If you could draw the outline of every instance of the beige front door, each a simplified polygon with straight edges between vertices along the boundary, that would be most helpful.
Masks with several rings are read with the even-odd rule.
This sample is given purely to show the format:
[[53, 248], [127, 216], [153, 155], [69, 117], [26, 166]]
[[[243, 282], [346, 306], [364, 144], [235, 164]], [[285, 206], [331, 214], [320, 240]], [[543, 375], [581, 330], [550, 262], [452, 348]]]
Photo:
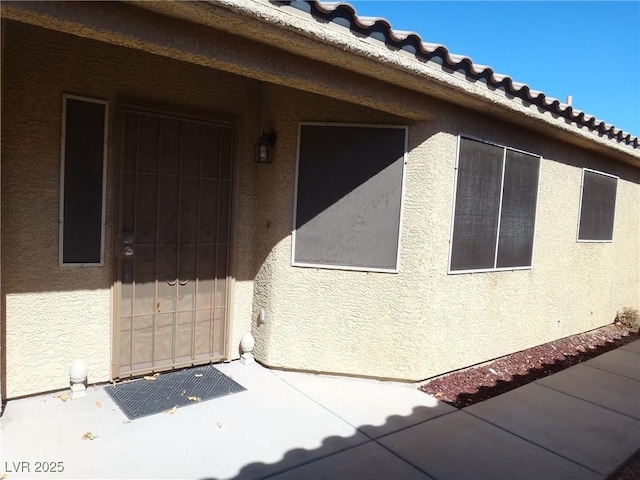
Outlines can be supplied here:
[[114, 378], [222, 360], [225, 356], [227, 328], [229, 242], [233, 128], [226, 125], [135, 110], [125, 109], [122, 115], [122, 135], [119, 198], [119, 222], [115, 248], [118, 256], [115, 289], [115, 321], [113, 367]]

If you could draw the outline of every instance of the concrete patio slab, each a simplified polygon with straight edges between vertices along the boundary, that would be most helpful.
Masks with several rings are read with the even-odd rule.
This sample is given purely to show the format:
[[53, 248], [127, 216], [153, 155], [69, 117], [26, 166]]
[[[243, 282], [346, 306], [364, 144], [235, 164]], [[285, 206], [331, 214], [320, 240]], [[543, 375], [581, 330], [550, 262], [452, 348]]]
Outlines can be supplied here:
[[586, 480], [601, 478], [598, 474], [494, 426], [463, 411], [459, 411], [384, 437], [379, 442], [402, 458], [439, 480], [458, 479], [509, 479], [582, 479]]
[[[351, 426], [288, 385], [270, 371], [256, 364], [246, 365], [235, 362], [216, 367], [245, 387], [247, 391], [178, 409], [175, 414], [158, 414], [129, 422], [102, 388], [90, 388], [86, 398], [63, 402], [52, 394], [8, 402], [5, 413], [0, 420], [2, 457], [0, 465], [4, 470], [6, 462], [28, 462], [31, 470], [6, 472], [11, 480], [34, 477], [35, 461], [63, 462], [64, 472], [54, 478], [218, 478], [262, 478], [363, 443], [369, 440]], [[94, 440], [81, 440], [86, 431], [99, 436]]]
[[640, 381], [640, 354], [629, 350], [621, 349], [617, 349], [603, 354], [588, 361], [584, 362], [584, 365], [631, 378]]
[[[558, 478], [583, 479], [606, 478], [640, 446], [640, 419], [628, 415], [637, 393], [629, 388], [636, 380], [586, 365], [576, 366], [541, 383], [534, 383], [461, 411], [440, 403], [410, 385], [312, 374], [276, 372], [256, 364], [246, 365], [236, 362], [215, 366], [244, 387], [247, 391], [177, 409], [176, 413], [161, 413], [129, 422], [101, 387], [89, 387], [87, 398], [63, 401], [56, 393], [9, 401], [0, 423], [0, 476], [6, 472], [9, 480], [33, 478], [144, 479], [284, 479], [313, 478], [350, 479], [391, 478], [395, 480], [467, 478]], [[57, 471], [35, 472], [37, 461], [53, 462]], [[620, 358], [603, 362], [620, 370]], [[98, 436], [93, 440], [81, 439], [86, 432]], [[638, 353], [620, 350], [633, 355], [628, 360], [638, 359]], [[615, 398], [602, 397], [602, 390]]]
[[456, 410], [455, 408], [419, 391], [415, 385], [395, 382], [385, 382], [367, 379], [351, 378], [308, 374], [296, 372], [276, 371], [276, 375], [295, 388], [335, 414], [371, 438], [377, 438]]
[[539, 380], [536, 383], [599, 405], [640, 420], [640, 382], [627, 377], [579, 364], [569, 369]]
[[503, 429], [599, 473], [607, 475], [613, 471], [640, 447], [640, 421], [594, 404], [540, 385], [532, 383], [463, 410]]
[[375, 442], [368, 443], [294, 469], [284, 473], [269, 478], [269, 480], [328, 480], [345, 479], [387, 480], [391, 479], [398, 480], [427, 480], [431, 478], [384, 448]]
[[637, 340], [637, 341], [621, 346], [620, 349], [634, 352], [640, 354], [640, 340]]

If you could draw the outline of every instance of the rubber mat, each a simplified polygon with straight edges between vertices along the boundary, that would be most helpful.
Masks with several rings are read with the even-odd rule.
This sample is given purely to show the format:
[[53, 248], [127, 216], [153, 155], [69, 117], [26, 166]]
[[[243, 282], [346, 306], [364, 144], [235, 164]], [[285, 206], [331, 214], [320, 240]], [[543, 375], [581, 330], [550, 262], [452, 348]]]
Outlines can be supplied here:
[[190, 405], [240, 392], [246, 389], [212, 366], [202, 366], [143, 378], [119, 383], [105, 387], [105, 390], [130, 420], [172, 410]]

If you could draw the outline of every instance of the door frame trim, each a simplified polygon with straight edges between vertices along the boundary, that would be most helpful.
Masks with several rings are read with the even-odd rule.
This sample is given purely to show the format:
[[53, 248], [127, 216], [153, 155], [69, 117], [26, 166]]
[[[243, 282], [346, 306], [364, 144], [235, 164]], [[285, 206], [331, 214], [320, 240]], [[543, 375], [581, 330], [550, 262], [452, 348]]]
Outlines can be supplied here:
[[[112, 314], [111, 329], [111, 362], [110, 375], [112, 380], [141, 375], [136, 373], [122, 375], [119, 371], [119, 342], [121, 287], [119, 274], [121, 236], [121, 223], [123, 218], [122, 209], [123, 180], [124, 114], [129, 111], [182, 120], [189, 120], [216, 124], [232, 128], [231, 168], [228, 245], [227, 256], [227, 284], [222, 361], [228, 361], [232, 358], [231, 347], [233, 320], [233, 302], [235, 295], [235, 277], [234, 273], [235, 243], [237, 224], [238, 184], [239, 165], [238, 156], [240, 121], [238, 117], [217, 115], [216, 113], [197, 111], [191, 114], [189, 108], [171, 107], [159, 107], [128, 100], [113, 103], [117, 113], [114, 117], [115, 125], [112, 131], [117, 133], [114, 151], [114, 169], [113, 204], [112, 257], [111, 274], [113, 279], [111, 301]], [[172, 370], [174, 367], [166, 368], [160, 367], [149, 372]]]

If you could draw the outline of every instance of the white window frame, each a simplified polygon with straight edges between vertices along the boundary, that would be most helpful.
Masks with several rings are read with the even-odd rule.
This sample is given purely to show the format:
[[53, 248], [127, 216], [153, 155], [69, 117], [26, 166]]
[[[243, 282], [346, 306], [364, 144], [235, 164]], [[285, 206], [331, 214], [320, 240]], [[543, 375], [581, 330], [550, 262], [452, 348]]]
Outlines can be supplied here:
[[[619, 177], [608, 173], [588, 168], [583, 168], [582, 172], [580, 190], [580, 196], [578, 208], [579, 211], [576, 234], [576, 243], [612, 243], [615, 230], [617, 203], [617, 193], [619, 181]], [[585, 172], [588, 172], [605, 176], [616, 179], [616, 192], [613, 209], [613, 222], [612, 226], [611, 239], [598, 240], [588, 239], [580, 239], [580, 228], [582, 217], [582, 212]]]
[[[372, 272], [385, 273], [400, 273], [401, 246], [404, 212], [406, 177], [406, 171], [408, 147], [409, 126], [405, 125], [372, 124], [360, 123], [316, 122], [299, 122], [294, 185], [293, 214], [291, 260], [291, 265], [295, 267], [303, 267], [350, 271]], [[347, 127], [401, 129], [405, 131], [404, 140], [404, 145], [400, 207], [400, 216], [398, 230], [398, 245], [394, 269], [359, 267], [355, 266], [300, 262], [295, 261], [297, 207], [301, 135], [303, 126], [323, 126]]]
[[[108, 140], [109, 102], [104, 100], [70, 94], [63, 94], [62, 99], [61, 153], [60, 170], [60, 181], [59, 190], [60, 194], [59, 211], [59, 266], [64, 267], [81, 267], [104, 266], [105, 239], [106, 223], [106, 188], [107, 166]], [[103, 150], [102, 181], [101, 235], [100, 240], [100, 263], [66, 263], [63, 261], [64, 245], [64, 208], [65, 174], [66, 135], [67, 103], [68, 99], [84, 101], [85, 102], [101, 104], [105, 106], [104, 129], [103, 135], [104, 139]]]
[[[449, 249], [448, 274], [452, 275], [474, 273], [483, 273], [505, 271], [530, 270], [533, 268], [535, 255], [535, 240], [538, 223], [538, 212], [543, 156], [538, 154], [496, 143], [482, 138], [464, 134], [457, 135], [455, 174], [449, 241]], [[458, 175], [460, 148], [460, 143], [462, 138], [498, 147], [503, 149], [503, 156], [501, 186], [496, 241], [494, 256], [494, 268], [451, 270], [452, 257], [453, 237], [455, 221], [455, 212], [457, 197]], [[508, 267], [496, 267], [500, 234], [500, 228], [503, 198], [504, 188], [504, 175], [506, 163], [506, 153], [508, 150], [539, 158], [538, 179], [535, 207], [533, 239], [531, 259], [531, 265], [526, 266]]]

